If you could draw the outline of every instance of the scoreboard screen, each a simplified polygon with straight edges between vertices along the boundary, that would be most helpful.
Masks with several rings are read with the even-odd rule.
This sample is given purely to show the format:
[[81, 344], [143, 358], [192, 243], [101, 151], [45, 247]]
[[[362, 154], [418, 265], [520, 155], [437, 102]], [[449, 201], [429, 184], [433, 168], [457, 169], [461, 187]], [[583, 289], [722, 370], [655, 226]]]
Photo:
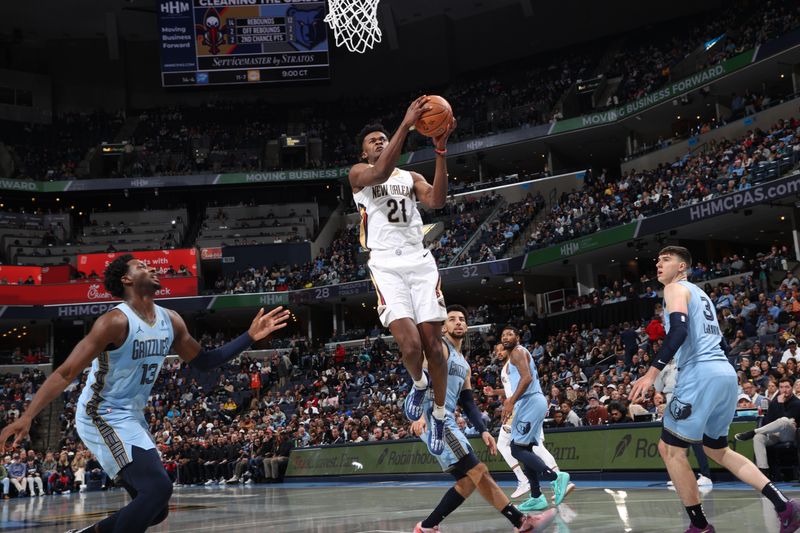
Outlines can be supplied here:
[[329, 63], [328, 34], [325, 22], [326, 4], [324, 0], [158, 0], [162, 83], [164, 87], [228, 84], [240, 84], [329, 79]]

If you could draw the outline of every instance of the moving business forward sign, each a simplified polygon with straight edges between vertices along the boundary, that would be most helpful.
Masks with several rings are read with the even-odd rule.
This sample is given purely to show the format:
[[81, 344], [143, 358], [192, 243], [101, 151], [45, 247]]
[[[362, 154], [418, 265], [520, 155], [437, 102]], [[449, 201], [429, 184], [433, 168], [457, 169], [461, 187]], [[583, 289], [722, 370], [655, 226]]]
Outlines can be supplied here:
[[753, 49], [742, 53], [719, 64], [709, 67], [686, 78], [672, 82], [658, 90], [620, 106], [603, 111], [558, 121], [552, 127], [550, 134], [560, 133], [588, 127], [611, 123], [697, 89], [723, 76], [741, 68], [751, 63], [757, 50]]

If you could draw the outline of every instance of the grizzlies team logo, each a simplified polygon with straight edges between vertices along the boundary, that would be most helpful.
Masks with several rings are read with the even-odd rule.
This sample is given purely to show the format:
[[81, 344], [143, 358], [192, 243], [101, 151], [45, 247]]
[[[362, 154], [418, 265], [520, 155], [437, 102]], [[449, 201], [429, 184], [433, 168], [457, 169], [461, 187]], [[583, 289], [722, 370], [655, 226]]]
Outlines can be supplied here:
[[323, 7], [312, 9], [300, 9], [293, 6], [288, 9], [286, 13], [287, 23], [287, 29], [289, 33], [289, 41], [292, 45], [301, 50], [311, 50], [326, 39], [327, 35], [326, 29], [323, 21], [324, 11]]
[[669, 408], [670, 413], [675, 420], [682, 420], [687, 418], [691, 415], [692, 409], [691, 404], [685, 403], [679, 400], [677, 397], [673, 396], [672, 400], [670, 401]]
[[520, 421], [515, 423], [515, 428], [518, 434], [524, 435], [528, 433], [530, 431], [531, 427], [531, 422], [526, 422]]

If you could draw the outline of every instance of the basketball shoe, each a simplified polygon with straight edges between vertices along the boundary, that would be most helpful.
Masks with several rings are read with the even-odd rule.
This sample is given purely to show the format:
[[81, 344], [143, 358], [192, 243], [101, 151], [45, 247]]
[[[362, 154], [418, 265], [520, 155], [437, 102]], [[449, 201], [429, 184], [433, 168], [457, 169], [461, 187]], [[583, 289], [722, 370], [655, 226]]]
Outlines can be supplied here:
[[704, 528], [698, 528], [692, 524], [684, 533], [717, 533], [713, 525], [709, 524]]
[[553, 508], [551, 508], [546, 511], [537, 515], [526, 515], [520, 527], [514, 529], [515, 533], [533, 533], [541, 528], [545, 527], [552, 522], [558, 512]]
[[[406, 417], [412, 422], [418, 420], [422, 415], [422, 407], [428, 388], [422, 389], [418, 389], [416, 386], [412, 385], [411, 390], [406, 397], [404, 404], [404, 412]], [[423, 369], [423, 373], [428, 380], [429, 386], [430, 388], [430, 377], [427, 371]]]
[[793, 533], [800, 528], [800, 507], [794, 499], [789, 499], [786, 505], [786, 509], [782, 512], [778, 513], [780, 521], [780, 533]]

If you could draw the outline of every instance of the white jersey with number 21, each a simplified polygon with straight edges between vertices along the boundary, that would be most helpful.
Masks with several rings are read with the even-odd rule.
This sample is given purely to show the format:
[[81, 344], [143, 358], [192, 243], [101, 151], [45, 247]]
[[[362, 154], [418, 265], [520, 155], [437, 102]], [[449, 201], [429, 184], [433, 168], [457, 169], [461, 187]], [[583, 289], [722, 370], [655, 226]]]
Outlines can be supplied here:
[[388, 250], [412, 247], [417, 248], [422, 247], [423, 237], [421, 216], [416, 204], [417, 200], [414, 190], [414, 180], [410, 172], [396, 168], [386, 182], [376, 185], [366, 187], [352, 194], [361, 218], [360, 245], [367, 250]]

